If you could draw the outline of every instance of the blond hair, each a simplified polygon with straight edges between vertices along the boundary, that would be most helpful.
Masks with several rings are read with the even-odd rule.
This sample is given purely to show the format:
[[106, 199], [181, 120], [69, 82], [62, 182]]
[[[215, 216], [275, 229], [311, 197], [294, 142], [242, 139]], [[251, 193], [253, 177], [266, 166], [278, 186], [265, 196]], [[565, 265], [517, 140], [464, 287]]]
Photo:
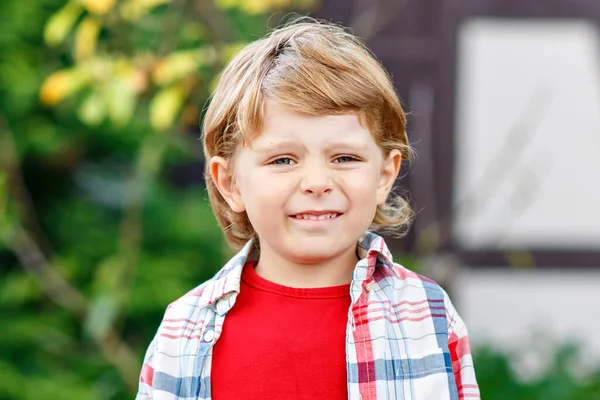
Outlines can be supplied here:
[[[342, 27], [331, 23], [304, 18], [274, 30], [265, 37], [246, 46], [230, 61], [223, 71], [203, 120], [203, 137], [206, 160], [206, 181], [209, 198], [216, 217], [231, 247], [239, 248], [256, 235], [246, 213], [235, 213], [229, 206], [211, 179], [208, 162], [214, 155], [232, 161], [238, 149], [260, 133], [267, 101], [276, 103], [296, 112], [313, 115], [360, 113], [386, 158], [392, 149], [399, 149], [404, 160], [408, 159], [411, 151], [406, 134], [406, 117], [387, 72], [364, 45]], [[398, 195], [390, 194], [386, 203], [377, 208], [371, 229], [397, 233], [407, 227], [412, 215], [408, 203]]]

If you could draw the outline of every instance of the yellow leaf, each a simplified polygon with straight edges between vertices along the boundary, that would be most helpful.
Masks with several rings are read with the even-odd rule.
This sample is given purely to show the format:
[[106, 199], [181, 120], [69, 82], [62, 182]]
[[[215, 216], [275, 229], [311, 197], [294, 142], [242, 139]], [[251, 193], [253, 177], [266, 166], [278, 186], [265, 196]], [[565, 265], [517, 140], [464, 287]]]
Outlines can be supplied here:
[[216, 53], [213, 47], [207, 47], [194, 50], [180, 51], [169, 55], [158, 62], [153, 71], [152, 77], [154, 82], [158, 85], [167, 85], [183, 78], [197, 70], [199, 66], [209, 64], [214, 62], [216, 58]]
[[316, 0], [214, 0], [216, 7], [226, 10], [234, 8], [238, 8], [249, 14], [262, 14], [272, 10], [285, 8], [298, 10], [313, 7], [315, 4]]
[[63, 41], [72, 28], [75, 22], [79, 17], [83, 11], [80, 5], [74, 1], [70, 1], [54, 14], [50, 17], [45, 26], [44, 31], [44, 39], [47, 44], [52, 45], [57, 45], [63, 42]]
[[53, 106], [63, 99], [76, 91], [85, 83], [86, 79], [81, 72], [75, 69], [64, 70], [56, 71], [47, 78], [43, 84], [40, 91], [40, 99], [43, 104], [49, 106]]
[[172, 126], [184, 100], [185, 94], [183, 88], [179, 86], [174, 86], [160, 91], [152, 98], [149, 108], [150, 114], [150, 121], [153, 128], [157, 131], [164, 131]]
[[135, 21], [154, 8], [160, 5], [168, 3], [173, 0], [130, 0], [125, 2], [124, 2], [120, 8], [120, 11], [123, 18], [129, 21]]
[[246, 12], [250, 14], [259, 14], [267, 12], [273, 5], [270, 0], [245, 0], [240, 2], [240, 8]]
[[92, 17], [86, 17], [79, 25], [76, 33], [75, 42], [75, 49], [74, 51], [75, 59], [79, 61], [89, 57], [95, 53], [98, 35], [100, 30], [100, 26], [97, 20]]
[[107, 12], [111, 10], [114, 5], [116, 0], [81, 0], [84, 6], [90, 13], [100, 15], [106, 14]]

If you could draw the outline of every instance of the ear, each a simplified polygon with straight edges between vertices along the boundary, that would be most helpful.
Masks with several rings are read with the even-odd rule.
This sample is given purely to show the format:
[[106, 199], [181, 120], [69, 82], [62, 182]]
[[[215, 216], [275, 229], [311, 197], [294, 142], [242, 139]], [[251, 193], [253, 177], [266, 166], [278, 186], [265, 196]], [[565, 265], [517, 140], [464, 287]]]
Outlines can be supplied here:
[[377, 189], [377, 204], [380, 205], [384, 204], [388, 196], [399, 173], [402, 159], [402, 155], [399, 149], [393, 149], [385, 160], [381, 172], [380, 180]]
[[233, 177], [234, 175], [231, 164], [225, 159], [221, 157], [215, 156], [210, 159], [209, 163], [211, 178], [221, 195], [226, 201], [232, 210], [239, 213], [245, 211], [245, 208], [239, 191]]

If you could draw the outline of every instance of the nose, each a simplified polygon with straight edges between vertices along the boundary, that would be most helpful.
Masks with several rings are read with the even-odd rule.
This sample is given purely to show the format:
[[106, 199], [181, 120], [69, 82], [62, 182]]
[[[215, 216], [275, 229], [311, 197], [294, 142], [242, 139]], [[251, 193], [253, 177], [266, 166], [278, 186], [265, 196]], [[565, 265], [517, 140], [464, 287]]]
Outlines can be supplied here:
[[317, 162], [313, 162], [311, 163], [306, 163], [302, 172], [303, 174], [300, 186], [301, 191], [306, 194], [318, 196], [332, 192], [332, 180], [327, 166]]

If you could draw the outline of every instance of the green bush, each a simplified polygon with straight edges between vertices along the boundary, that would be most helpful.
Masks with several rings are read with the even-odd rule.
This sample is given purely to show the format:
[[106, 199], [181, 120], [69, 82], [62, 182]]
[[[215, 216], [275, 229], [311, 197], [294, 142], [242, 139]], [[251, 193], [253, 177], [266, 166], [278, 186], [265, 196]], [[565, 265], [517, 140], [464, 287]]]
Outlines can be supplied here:
[[489, 400], [509, 399], [514, 400], [596, 400], [600, 399], [600, 367], [583, 373], [574, 367], [580, 362], [580, 354], [578, 346], [564, 345], [557, 348], [549, 364], [543, 368], [541, 375], [536, 377], [527, 379], [519, 377], [511, 362], [512, 356], [505, 352], [500, 352], [490, 347], [481, 347], [474, 349], [474, 358], [478, 382], [480, 386], [482, 399]]

